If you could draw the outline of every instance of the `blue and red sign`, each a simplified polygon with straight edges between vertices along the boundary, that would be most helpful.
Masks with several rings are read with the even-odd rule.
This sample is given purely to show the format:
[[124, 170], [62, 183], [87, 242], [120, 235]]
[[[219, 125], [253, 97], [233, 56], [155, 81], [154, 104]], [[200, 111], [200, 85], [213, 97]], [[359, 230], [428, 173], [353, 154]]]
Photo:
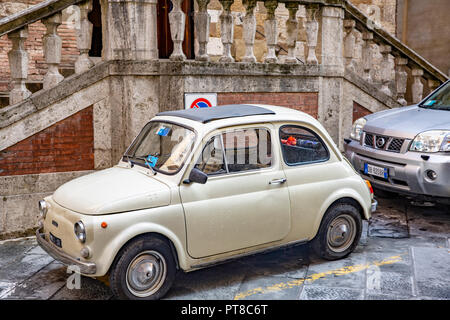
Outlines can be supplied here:
[[212, 105], [210, 101], [208, 99], [204, 98], [199, 98], [195, 100], [194, 100], [191, 105], [190, 108], [205, 108], [212, 107]]
[[208, 108], [212, 107], [217, 106], [217, 94], [215, 93], [185, 93], [184, 98], [185, 105], [185, 109], [193, 109]]

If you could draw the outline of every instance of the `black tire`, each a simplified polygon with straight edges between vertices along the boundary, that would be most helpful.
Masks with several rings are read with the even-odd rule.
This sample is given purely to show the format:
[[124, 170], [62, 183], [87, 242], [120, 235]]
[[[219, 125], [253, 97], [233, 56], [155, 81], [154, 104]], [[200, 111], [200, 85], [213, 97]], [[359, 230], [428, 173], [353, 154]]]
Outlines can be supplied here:
[[[317, 234], [311, 242], [311, 247], [316, 254], [320, 257], [327, 260], [335, 260], [343, 258], [349, 255], [356, 247], [360, 239], [362, 231], [362, 219], [359, 211], [354, 205], [346, 203], [337, 203], [328, 209], [323, 218]], [[343, 241], [342, 245], [339, 244]]]
[[[176, 274], [176, 267], [169, 243], [160, 238], [149, 236], [144, 236], [136, 239], [129, 243], [119, 252], [111, 268], [109, 279], [112, 292], [117, 299], [129, 300], [157, 300], [163, 297], [168, 291], [172, 285]], [[145, 290], [146, 285], [152, 286]]]

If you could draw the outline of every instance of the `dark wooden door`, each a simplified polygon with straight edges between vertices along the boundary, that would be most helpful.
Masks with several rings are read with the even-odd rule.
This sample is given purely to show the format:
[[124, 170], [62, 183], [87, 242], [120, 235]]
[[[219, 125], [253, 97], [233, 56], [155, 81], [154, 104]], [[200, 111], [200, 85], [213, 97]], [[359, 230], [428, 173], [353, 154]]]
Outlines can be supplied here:
[[[168, 14], [172, 9], [172, 2], [169, 0], [158, 0], [157, 9], [157, 20], [158, 26], [157, 30], [158, 36], [158, 42], [159, 58], [164, 59], [168, 59], [173, 50], [173, 43], [171, 38], [169, 18]], [[182, 9], [186, 16], [186, 21], [185, 36], [183, 44], [183, 51], [188, 59], [194, 59], [194, 28], [193, 17], [194, 7], [193, 0], [185, 0], [182, 4]]]

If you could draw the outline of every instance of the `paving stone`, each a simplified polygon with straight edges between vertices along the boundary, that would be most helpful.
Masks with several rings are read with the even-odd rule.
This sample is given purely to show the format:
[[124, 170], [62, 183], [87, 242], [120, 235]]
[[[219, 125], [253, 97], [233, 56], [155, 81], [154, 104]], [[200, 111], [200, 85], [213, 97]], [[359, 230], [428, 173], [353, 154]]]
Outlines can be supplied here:
[[417, 296], [425, 296], [446, 299], [450, 299], [450, 253], [448, 248], [435, 248], [413, 247], [412, 249], [414, 271], [415, 283], [417, 287]]
[[325, 286], [315, 286], [305, 285], [302, 291], [300, 296], [300, 300], [362, 300], [364, 297], [364, 290], [362, 289], [341, 288]]
[[55, 261], [48, 265], [39, 272], [34, 274], [33, 276], [19, 284], [4, 297], [7, 299], [38, 299], [42, 300], [51, 298], [56, 292], [66, 285], [67, 276], [66, 267], [60, 263]]
[[372, 214], [372, 217], [369, 223], [369, 236], [372, 237], [395, 238], [408, 238], [409, 234], [406, 216], [406, 210], [403, 204], [394, 203], [390, 200], [383, 199], [379, 201], [384, 204], [376, 212]]
[[[293, 278], [289, 277], [284, 277], [274, 276], [268, 277], [255, 273], [248, 273], [239, 288], [237, 297], [242, 297], [241, 300], [295, 300], [299, 298], [303, 285], [304, 284], [293, 284]], [[303, 273], [306, 274], [306, 267]]]
[[65, 285], [55, 294], [51, 298], [51, 300], [107, 300], [112, 298], [112, 293], [109, 287], [102, 282], [96, 279], [91, 278], [82, 276], [80, 283], [81, 284], [80, 289], [70, 289]]
[[316, 260], [312, 260], [308, 268], [308, 271], [306, 275], [307, 278], [316, 275], [325, 274], [323, 273], [331, 272], [331, 274], [323, 276], [312, 282], [308, 282], [308, 286], [328, 286], [333, 287], [360, 288], [364, 288], [365, 284], [365, 276], [364, 271], [352, 272], [333, 272], [349, 267], [360, 265], [365, 265], [367, 261], [365, 254], [352, 253], [351, 255], [344, 259], [332, 261]]
[[166, 299], [189, 299], [198, 300], [221, 299], [233, 299], [245, 275], [245, 266], [241, 263], [237, 261], [187, 273], [179, 272], [176, 277], [173, 287], [167, 294]]

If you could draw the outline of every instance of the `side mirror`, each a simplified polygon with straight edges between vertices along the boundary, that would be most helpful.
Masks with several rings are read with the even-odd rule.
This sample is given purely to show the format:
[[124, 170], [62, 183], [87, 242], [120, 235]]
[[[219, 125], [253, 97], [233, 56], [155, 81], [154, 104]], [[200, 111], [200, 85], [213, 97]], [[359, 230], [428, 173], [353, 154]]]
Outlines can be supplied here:
[[188, 184], [192, 182], [198, 183], [200, 184], [204, 184], [206, 183], [208, 178], [207, 174], [196, 168], [193, 168], [190, 173], [189, 177], [190, 178], [184, 181], [183, 182], [183, 183]]

